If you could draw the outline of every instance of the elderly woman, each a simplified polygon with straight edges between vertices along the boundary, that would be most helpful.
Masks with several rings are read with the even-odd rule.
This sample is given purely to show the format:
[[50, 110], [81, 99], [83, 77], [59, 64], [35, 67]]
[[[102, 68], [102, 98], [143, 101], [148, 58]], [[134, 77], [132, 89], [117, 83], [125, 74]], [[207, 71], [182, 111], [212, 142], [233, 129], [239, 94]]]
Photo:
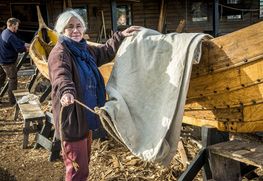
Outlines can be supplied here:
[[[105, 89], [103, 79], [97, 67], [110, 61], [114, 58], [119, 46], [124, 38], [132, 35], [134, 31], [138, 31], [139, 27], [133, 26], [121, 32], [117, 32], [105, 44], [98, 47], [87, 45], [86, 41], [82, 38], [86, 28], [83, 19], [73, 10], [64, 12], [60, 15], [55, 26], [55, 30], [60, 34], [58, 42], [49, 55], [48, 64], [50, 80], [52, 85], [52, 105], [57, 137], [62, 137], [64, 150], [63, 155], [64, 163], [66, 167], [66, 180], [74, 180], [78, 181], [87, 180], [89, 172], [88, 168], [89, 164], [91, 148], [91, 139], [92, 141], [91, 130], [97, 129], [99, 125], [99, 121], [97, 116], [77, 104], [73, 104], [75, 98], [91, 108], [103, 106], [105, 102]], [[72, 159], [79, 165], [79, 169], [73, 169]], [[61, 119], [59, 113], [63, 105], [64, 109]]]

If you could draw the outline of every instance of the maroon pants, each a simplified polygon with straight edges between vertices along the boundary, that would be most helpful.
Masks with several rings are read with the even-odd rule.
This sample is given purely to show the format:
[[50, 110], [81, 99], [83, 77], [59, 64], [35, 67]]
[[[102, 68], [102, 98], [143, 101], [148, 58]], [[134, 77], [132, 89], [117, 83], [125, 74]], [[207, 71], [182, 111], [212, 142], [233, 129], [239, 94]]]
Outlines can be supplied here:
[[[92, 132], [90, 131], [87, 138], [83, 139], [83, 140], [71, 142], [65, 141], [63, 142], [66, 154], [69, 159], [66, 158], [64, 154], [63, 155], [64, 162], [66, 169], [66, 173], [65, 180], [68, 181], [87, 181], [89, 173], [89, 165], [91, 152], [92, 136]], [[74, 160], [79, 166], [78, 171], [75, 170], [72, 164], [72, 160]]]
[[14, 64], [2, 65], [0, 65], [0, 91], [3, 86], [7, 76], [9, 80], [8, 91], [8, 93], [9, 101], [11, 105], [15, 104], [16, 102], [15, 98], [12, 92], [12, 91], [17, 89], [17, 72], [16, 63], [12, 63]]

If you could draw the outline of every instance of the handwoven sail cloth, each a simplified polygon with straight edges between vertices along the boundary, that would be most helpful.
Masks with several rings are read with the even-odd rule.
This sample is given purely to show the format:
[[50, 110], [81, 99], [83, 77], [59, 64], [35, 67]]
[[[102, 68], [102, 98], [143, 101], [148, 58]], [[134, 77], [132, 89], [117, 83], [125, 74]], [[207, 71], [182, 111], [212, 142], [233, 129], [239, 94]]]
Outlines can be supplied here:
[[106, 88], [107, 93], [109, 96], [109, 100], [102, 109], [106, 111], [110, 117], [110, 121], [102, 120], [103, 125], [109, 133], [125, 145], [135, 155], [147, 161], [156, 161], [165, 165], [169, 163], [175, 154], [180, 135], [182, 121], [184, 108], [193, 62], [198, 63], [201, 56], [201, 43], [202, 39], [209, 38], [209, 36], [201, 33], [183, 33], [179, 34], [173, 33], [165, 35], [153, 30], [142, 28], [136, 35], [125, 39], [121, 45], [116, 55], [113, 70]]

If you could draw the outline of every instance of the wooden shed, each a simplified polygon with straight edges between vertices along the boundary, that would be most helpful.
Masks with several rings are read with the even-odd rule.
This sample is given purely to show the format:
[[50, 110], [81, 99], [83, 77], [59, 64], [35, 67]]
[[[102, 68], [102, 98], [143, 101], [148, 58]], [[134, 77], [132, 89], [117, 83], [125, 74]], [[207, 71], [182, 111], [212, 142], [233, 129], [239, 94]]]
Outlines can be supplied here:
[[174, 32], [182, 19], [185, 23], [183, 31], [188, 32], [204, 32], [217, 36], [225, 34], [253, 24], [261, 20], [263, 15], [263, 2], [259, 0], [215, 0], [211, 1], [207, 0], [178, 0], [174, 1], [170, 0], [73, 0], [22, 0], [18, 1], [12, 0], [0, 0], [0, 25], [2, 28], [9, 17], [15, 17], [20, 19], [21, 23], [19, 33], [22, 38], [30, 42], [38, 28], [36, 5], [40, 5], [41, 11], [45, 21], [49, 27], [53, 28], [57, 17], [66, 7], [71, 7], [79, 10], [86, 22], [88, 27], [87, 31], [92, 41], [98, 41], [106, 38], [110, 36], [112, 31], [124, 28], [131, 25], [137, 25], [162, 31], [164, 33]]

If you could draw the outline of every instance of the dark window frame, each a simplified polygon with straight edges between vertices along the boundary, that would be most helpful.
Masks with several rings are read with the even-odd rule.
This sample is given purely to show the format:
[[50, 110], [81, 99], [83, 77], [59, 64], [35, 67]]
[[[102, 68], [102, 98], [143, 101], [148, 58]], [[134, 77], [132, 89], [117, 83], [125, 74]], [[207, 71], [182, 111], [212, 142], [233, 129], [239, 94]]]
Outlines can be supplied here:
[[[89, 26], [89, 6], [86, 4], [81, 4], [79, 5], [73, 5], [73, 6], [72, 8], [78, 12], [83, 19], [86, 24], [87, 31], [90, 27]], [[83, 12], [84, 8], [86, 11], [86, 12]], [[85, 15], [83, 14], [85, 13]]]
[[209, 22], [209, 5], [208, 1], [197, 0], [195, 1], [191, 1], [190, 4], [191, 20], [194, 23], [202, 23]]
[[[133, 25], [133, 15], [132, 4], [130, 3], [116, 3], [116, 12], [117, 10], [116, 15], [117, 16], [116, 19], [117, 29], [124, 29], [132, 25]], [[118, 21], [121, 20], [121, 16], [123, 15], [125, 16], [125, 20], [123, 21], [127, 22], [123, 24], [119, 24]], [[124, 11], [124, 13], [120, 12], [123, 11]]]

